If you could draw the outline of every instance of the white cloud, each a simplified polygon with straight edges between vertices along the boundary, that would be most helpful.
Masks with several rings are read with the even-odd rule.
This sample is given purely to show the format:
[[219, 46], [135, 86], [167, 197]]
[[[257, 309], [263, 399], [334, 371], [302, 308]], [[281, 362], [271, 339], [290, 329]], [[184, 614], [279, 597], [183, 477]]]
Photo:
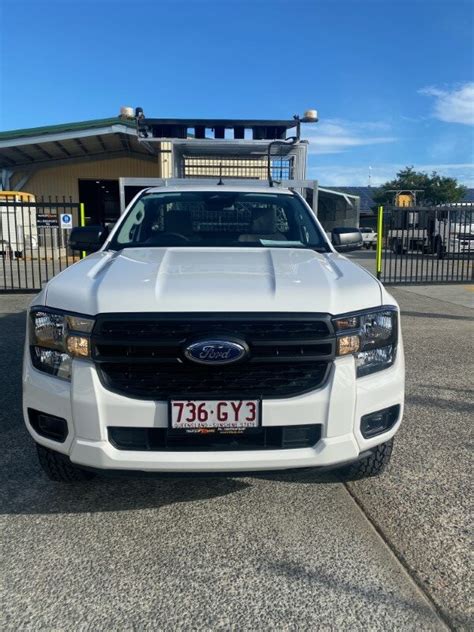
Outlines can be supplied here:
[[333, 119], [329, 119], [314, 126], [304, 126], [302, 137], [309, 141], [309, 153], [318, 155], [340, 153], [355, 147], [394, 142], [396, 139], [392, 136], [380, 134], [388, 131], [389, 127], [386, 123], [378, 122], [357, 123]]
[[420, 90], [420, 94], [435, 98], [434, 105], [433, 115], [438, 119], [445, 122], [451, 122], [469, 125], [474, 125], [474, 82], [468, 82], [451, 90], [444, 90], [434, 87], [428, 87]]
[[[308, 177], [315, 177], [322, 186], [367, 186], [369, 179], [369, 166], [353, 166], [336, 165], [332, 166], [315, 166], [309, 168]], [[452, 164], [415, 164], [414, 168], [418, 171], [431, 172], [436, 171], [442, 175], [456, 178], [463, 185], [474, 188], [474, 163], [454, 163]], [[406, 164], [386, 164], [371, 168], [371, 186], [376, 187], [395, 178], [398, 171], [404, 168]]]

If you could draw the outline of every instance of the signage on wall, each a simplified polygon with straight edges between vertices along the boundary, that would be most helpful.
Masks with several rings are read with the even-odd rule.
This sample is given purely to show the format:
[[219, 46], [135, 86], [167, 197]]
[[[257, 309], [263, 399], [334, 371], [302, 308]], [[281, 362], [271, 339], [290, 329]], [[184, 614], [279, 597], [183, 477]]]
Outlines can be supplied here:
[[63, 229], [72, 229], [72, 216], [71, 214], [63, 213], [65, 214], [60, 214], [60, 228]]
[[36, 218], [36, 223], [37, 227], [58, 227], [58, 219], [57, 214], [53, 213], [37, 213]]

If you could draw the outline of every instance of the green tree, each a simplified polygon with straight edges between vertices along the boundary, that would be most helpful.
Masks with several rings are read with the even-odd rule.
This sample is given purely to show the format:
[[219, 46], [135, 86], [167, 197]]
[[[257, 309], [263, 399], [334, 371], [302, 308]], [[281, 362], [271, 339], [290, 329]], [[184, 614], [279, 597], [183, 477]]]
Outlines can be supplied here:
[[417, 205], [435, 205], [447, 203], [453, 203], [461, 201], [465, 196], [467, 189], [454, 178], [443, 176], [434, 171], [430, 174], [423, 172], [418, 172], [412, 167], [406, 167], [398, 172], [395, 179], [387, 182], [378, 188], [373, 198], [377, 205], [384, 204], [393, 204], [395, 195], [392, 191], [397, 190], [421, 190], [417, 195]]

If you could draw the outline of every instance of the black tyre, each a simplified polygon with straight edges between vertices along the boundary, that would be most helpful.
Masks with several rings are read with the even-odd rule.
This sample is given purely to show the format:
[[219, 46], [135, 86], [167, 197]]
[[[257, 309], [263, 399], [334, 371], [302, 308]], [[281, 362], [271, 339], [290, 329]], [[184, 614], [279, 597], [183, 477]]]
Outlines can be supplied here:
[[72, 464], [67, 456], [61, 454], [37, 444], [37, 453], [40, 465], [50, 480], [58, 482], [81, 482], [89, 480], [95, 476], [94, 473], [84, 470]]
[[371, 455], [340, 470], [342, 477], [346, 480], [359, 480], [365, 478], [377, 476], [381, 474], [386, 468], [390, 461], [393, 449], [394, 439], [381, 444], [374, 449]]

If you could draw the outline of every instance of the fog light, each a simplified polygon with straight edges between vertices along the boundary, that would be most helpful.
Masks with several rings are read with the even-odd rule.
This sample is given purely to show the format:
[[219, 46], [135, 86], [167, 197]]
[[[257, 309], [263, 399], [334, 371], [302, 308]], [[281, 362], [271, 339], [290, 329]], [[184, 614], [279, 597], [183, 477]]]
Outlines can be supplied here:
[[364, 438], [370, 438], [387, 431], [395, 425], [399, 418], [400, 409], [400, 405], [396, 405], [379, 411], [365, 415], [361, 419], [361, 432]]
[[337, 351], [338, 355], [345, 355], [354, 353], [358, 351], [360, 347], [360, 340], [359, 336], [353, 335], [346, 336], [342, 336], [337, 339]]
[[40, 435], [46, 438], [60, 442], [64, 442], [68, 434], [68, 429], [66, 420], [62, 418], [32, 409], [28, 409], [28, 414], [30, 423], [34, 430]]
[[68, 336], [66, 344], [67, 350], [70, 355], [78, 357], [89, 357], [89, 338], [82, 336]]

